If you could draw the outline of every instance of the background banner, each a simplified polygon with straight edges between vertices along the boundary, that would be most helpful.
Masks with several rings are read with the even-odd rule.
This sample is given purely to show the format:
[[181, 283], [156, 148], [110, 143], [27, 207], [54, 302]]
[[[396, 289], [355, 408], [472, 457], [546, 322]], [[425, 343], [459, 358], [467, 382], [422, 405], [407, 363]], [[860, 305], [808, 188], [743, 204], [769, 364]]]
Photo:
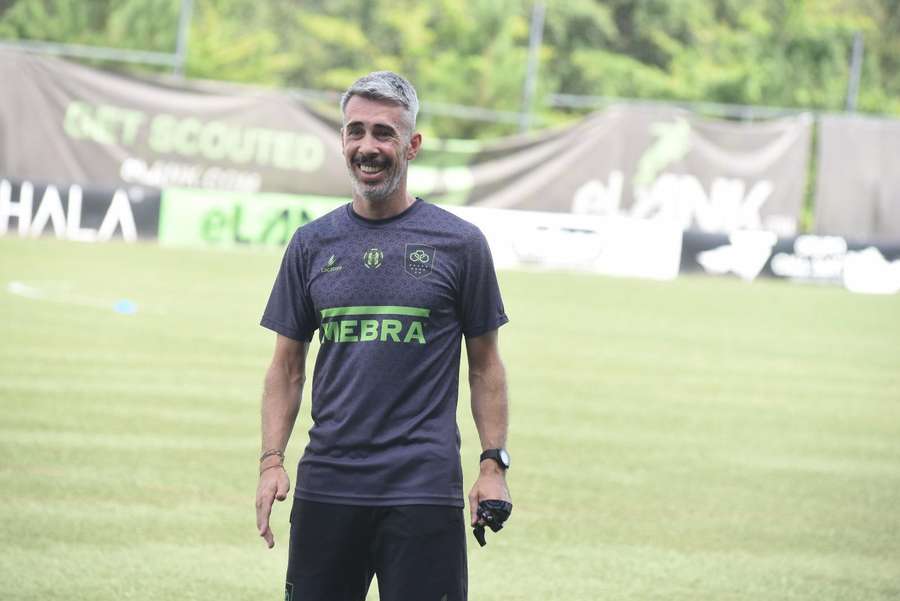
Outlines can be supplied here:
[[183, 189], [170, 189], [163, 192], [159, 232], [159, 240], [162, 245], [226, 247], [270, 246], [282, 248], [287, 244], [297, 228], [349, 201], [327, 197], [237, 193]]
[[744, 229], [767, 229], [784, 236], [796, 233], [805, 187], [811, 137], [812, 117], [806, 114], [762, 123], [738, 123], [700, 118], [680, 109], [620, 104], [574, 125], [535, 136], [513, 138], [484, 146], [473, 152], [466, 168], [451, 163], [450, 152], [436, 158], [424, 157], [425, 166], [412, 181], [415, 188], [440, 198], [445, 196], [478, 206], [659, 219], [676, 223], [683, 229], [721, 233]]
[[744, 231], [728, 235], [684, 232], [680, 268], [682, 272], [737, 276], [749, 282], [759, 276], [782, 278], [800, 282], [842, 285], [852, 291], [877, 294], [894, 294], [900, 292], [900, 244], [875, 244], [852, 242], [840, 236], [803, 235], [789, 238], [778, 238], [769, 231]]
[[815, 232], [826, 235], [842, 235], [852, 239], [900, 243], [900, 148], [900, 120], [881, 119], [852, 115], [823, 115], [820, 120], [819, 141], [819, 154], [815, 208]]
[[127, 242], [157, 238], [160, 212], [160, 191], [150, 188], [85, 186], [0, 178], [0, 236], [36, 237], [47, 236], [82, 242], [104, 242], [114, 239], [123, 239]]
[[[444, 205], [445, 208], [479, 227], [487, 238], [497, 267], [577, 270], [619, 276], [669, 280], [678, 276], [682, 232], [675, 224], [621, 217], [581, 216], [569, 214], [528, 211], [509, 211], [487, 208]], [[267, 246], [282, 249], [298, 227], [346, 204], [348, 200], [328, 197], [233, 193], [184, 189], [163, 191], [158, 240], [163, 245], [227, 248]]]
[[175, 87], [160, 81], [141, 80], [54, 59], [0, 50], [0, 77], [4, 92], [0, 97], [0, 175], [17, 178], [111, 186], [132, 185], [218, 189], [248, 192], [273, 191], [348, 197], [350, 189], [341, 153], [339, 133], [285, 94], [271, 91], [205, 84], [200, 88]]
[[584, 271], [613, 276], [668, 280], [676, 278], [679, 272], [682, 230], [671, 223], [624, 217], [590, 216], [518, 210], [512, 211], [479, 207], [447, 206], [445, 208], [479, 227], [489, 242], [495, 264], [499, 268], [527, 268]]

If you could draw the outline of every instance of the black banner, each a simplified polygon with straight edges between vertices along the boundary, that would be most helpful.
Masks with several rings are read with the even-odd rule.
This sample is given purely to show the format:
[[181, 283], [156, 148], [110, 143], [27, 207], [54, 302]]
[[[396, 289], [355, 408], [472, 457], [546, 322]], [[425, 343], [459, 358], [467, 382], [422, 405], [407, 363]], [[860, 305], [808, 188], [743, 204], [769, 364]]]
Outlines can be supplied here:
[[894, 293], [900, 290], [900, 244], [871, 244], [851, 241], [839, 236], [805, 235], [787, 238], [777, 238], [769, 232], [759, 231], [738, 232], [728, 235], [692, 231], [685, 232], [682, 240], [681, 273], [704, 273], [712, 275], [733, 275], [749, 281], [761, 276], [780, 278], [806, 282], [840, 284], [866, 292]]
[[122, 239], [128, 242], [157, 238], [160, 216], [160, 190], [143, 187], [108, 187], [52, 184], [44, 182], [0, 178], [0, 236], [38, 237], [52, 235], [61, 239], [86, 242], [104, 242], [114, 239]]

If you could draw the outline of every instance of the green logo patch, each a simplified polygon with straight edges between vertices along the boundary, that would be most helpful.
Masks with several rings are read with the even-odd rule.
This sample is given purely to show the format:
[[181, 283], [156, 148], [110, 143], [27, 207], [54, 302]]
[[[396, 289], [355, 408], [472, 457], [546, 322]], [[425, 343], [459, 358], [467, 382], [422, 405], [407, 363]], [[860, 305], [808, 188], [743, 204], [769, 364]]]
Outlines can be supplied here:
[[363, 261], [365, 266], [370, 269], [377, 269], [382, 265], [384, 256], [382, 251], [377, 248], [373, 248], [366, 251], [363, 256]]

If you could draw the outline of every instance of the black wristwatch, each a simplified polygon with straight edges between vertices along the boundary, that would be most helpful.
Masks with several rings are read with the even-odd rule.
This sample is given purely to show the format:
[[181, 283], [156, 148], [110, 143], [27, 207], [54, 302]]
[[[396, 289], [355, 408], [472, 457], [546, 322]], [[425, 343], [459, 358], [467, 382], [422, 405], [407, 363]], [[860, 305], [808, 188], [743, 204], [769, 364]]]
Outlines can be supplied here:
[[489, 449], [484, 451], [480, 456], [480, 462], [490, 458], [495, 461], [504, 471], [510, 468], [510, 457], [508, 451], [502, 447], [497, 449]]

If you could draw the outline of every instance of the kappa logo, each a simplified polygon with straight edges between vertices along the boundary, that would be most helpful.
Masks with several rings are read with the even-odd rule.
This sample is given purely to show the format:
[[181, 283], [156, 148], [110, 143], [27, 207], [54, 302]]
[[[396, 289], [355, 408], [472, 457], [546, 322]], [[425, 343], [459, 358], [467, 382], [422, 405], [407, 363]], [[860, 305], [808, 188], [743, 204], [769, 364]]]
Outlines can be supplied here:
[[332, 254], [325, 266], [321, 270], [322, 273], [327, 273], [339, 271], [342, 269], [342, 265], [336, 265], [336, 255]]
[[415, 278], [421, 278], [426, 276], [432, 272], [436, 256], [436, 249], [432, 246], [424, 244], [406, 244], [405, 251], [405, 263], [404, 268], [407, 273]]
[[377, 248], [371, 248], [364, 253], [363, 260], [365, 267], [369, 269], [378, 269], [383, 263], [384, 256], [383, 251]]

